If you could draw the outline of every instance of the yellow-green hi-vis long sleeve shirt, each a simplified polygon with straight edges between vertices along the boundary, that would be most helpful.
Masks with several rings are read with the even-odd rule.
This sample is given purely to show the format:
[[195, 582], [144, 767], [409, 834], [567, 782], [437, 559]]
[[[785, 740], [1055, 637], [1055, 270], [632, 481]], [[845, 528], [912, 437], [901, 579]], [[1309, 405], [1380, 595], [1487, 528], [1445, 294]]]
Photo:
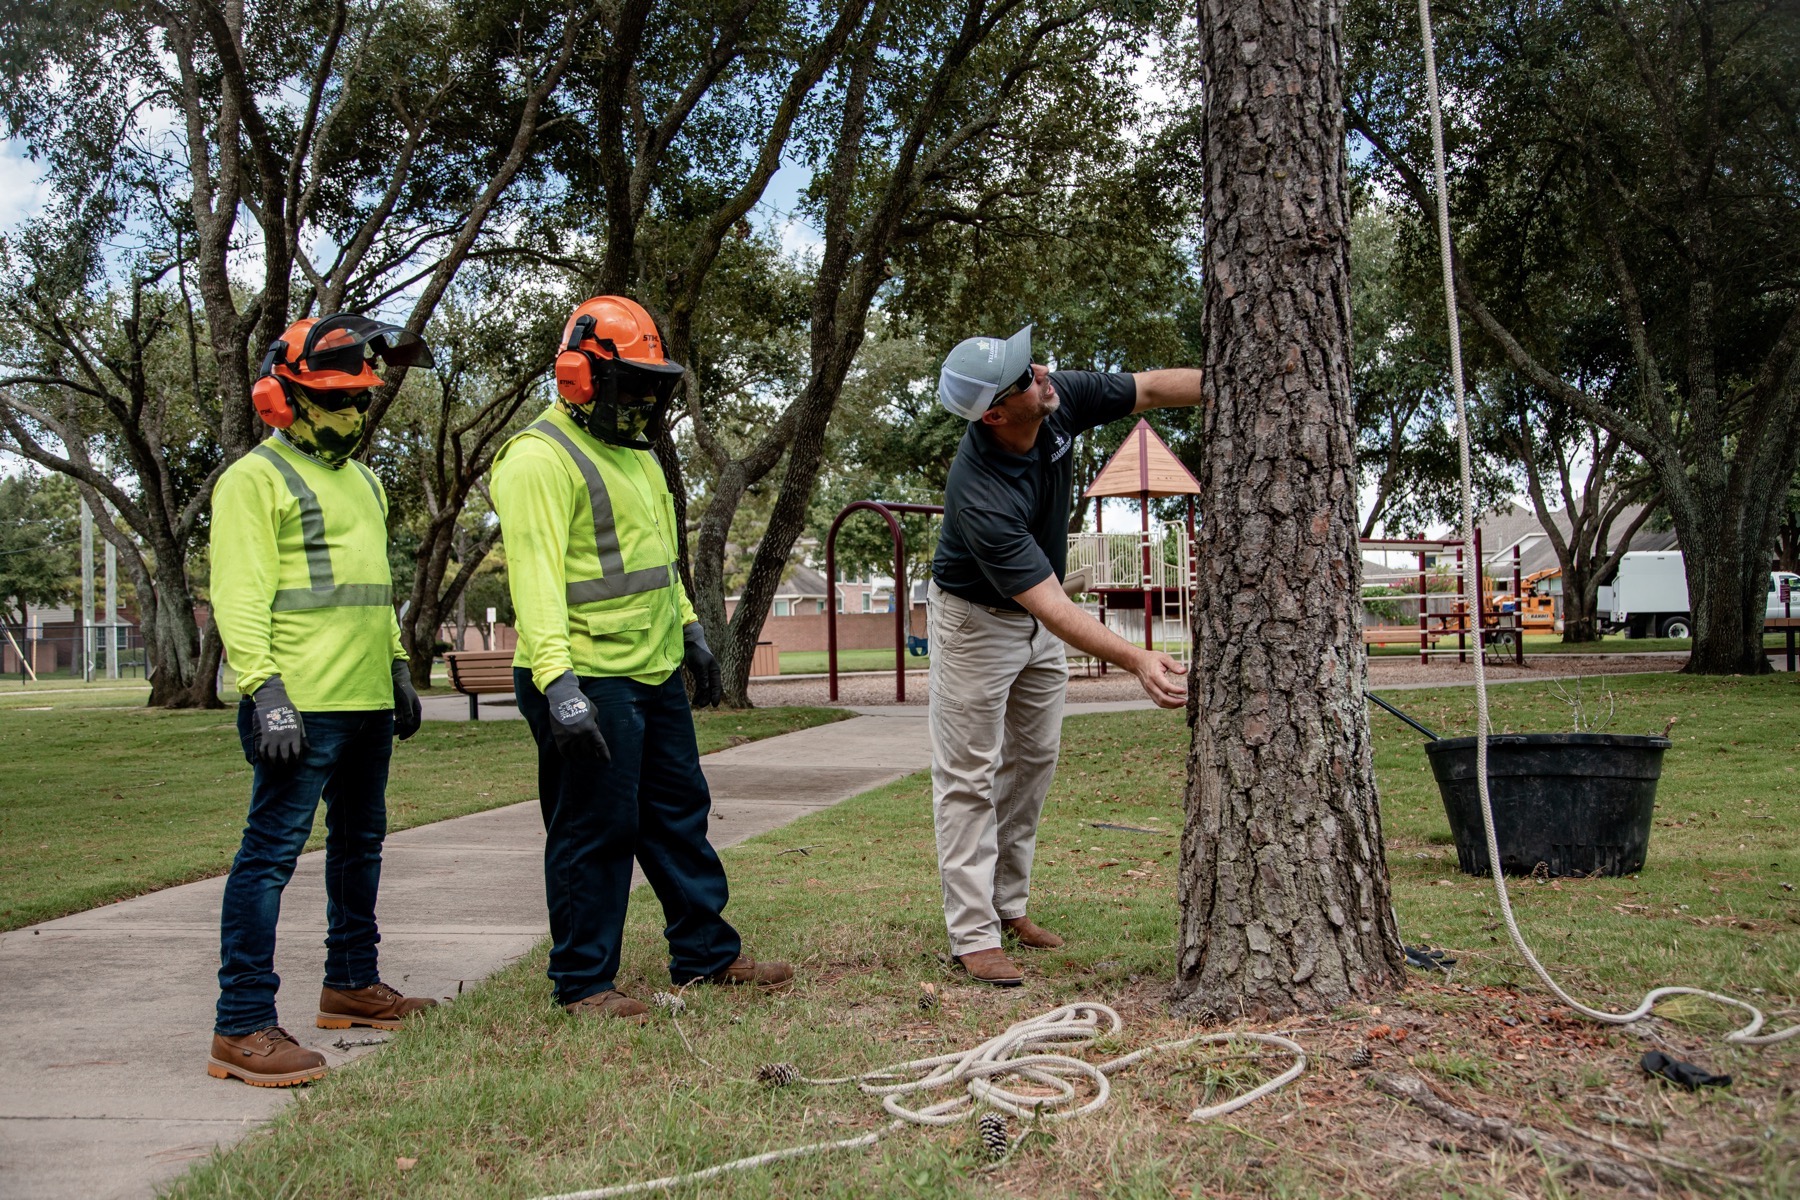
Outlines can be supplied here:
[[354, 459], [334, 469], [293, 448], [278, 436], [265, 441], [226, 470], [214, 489], [211, 534], [211, 605], [240, 693], [250, 695], [273, 675], [280, 675], [292, 703], [300, 711], [381, 711], [394, 705], [391, 661], [404, 656], [392, 596], [386, 523], [388, 501], [373, 471]]
[[529, 669], [540, 691], [566, 671], [589, 677], [628, 677], [647, 684], [661, 684], [683, 661], [682, 627], [696, 619], [675, 567], [678, 546], [672, 497], [653, 454], [608, 444], [591, 437], [554, 406], [504, 446], [493, 471], [492, 493], [502, 528], [518, 641], [513, 665]]

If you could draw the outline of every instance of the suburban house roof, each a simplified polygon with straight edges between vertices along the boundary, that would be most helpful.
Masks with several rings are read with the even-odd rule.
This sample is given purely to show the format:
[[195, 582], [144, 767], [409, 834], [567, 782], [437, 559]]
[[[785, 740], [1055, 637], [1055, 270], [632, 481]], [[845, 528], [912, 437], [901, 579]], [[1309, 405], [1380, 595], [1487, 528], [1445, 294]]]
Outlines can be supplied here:
[[[1520, 553], [1520, 569], [1523, 574], [1558, 567], [1554, 545], [1534, 509], [1514, 504], [1503, 510], [1483, 517], [1479, 523], [1483, 549], [1491, 568], [1501, 561], [1509, 565], [1513, 547], [1518, 546]], [[1641, 528], [1631, 539], [1629, 549], [1633, 551], [1664, 551], [1680, 549], [1674, 530], [1656, 530]], [[1613, 522], [1611, 549], [1617, 547], [1617, 534], [1633, 522], [1642, 506], [1630, 506]], [[1550, 515], [1558, 530], [1566, 535], [1571, 526], [1565, 511], [1556, 511]]]

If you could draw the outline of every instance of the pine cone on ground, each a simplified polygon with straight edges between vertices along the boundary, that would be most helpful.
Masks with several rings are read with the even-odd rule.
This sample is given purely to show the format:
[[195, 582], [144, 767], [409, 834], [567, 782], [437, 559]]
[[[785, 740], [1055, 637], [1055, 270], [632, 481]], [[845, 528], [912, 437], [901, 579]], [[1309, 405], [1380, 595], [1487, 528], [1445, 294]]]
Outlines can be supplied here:
[[1367, 1045], [1358, 1045], [1351, 1052], [1347, 1060], [1349, 1066], [1354, 1069], [1363, 1069], [1369, 1067], [1373, 1062], [1373, 1053]]
[[981, 1114], [977, 1121], [977, 1129], [985, 1151], [990, 1160], [997, 1161], [1005, 1155], [1008, 1148], [1007, 1120], [1001, 1113], [989, 1111]]
[[800, 1072], [791, 1064], [783, 1062], [771, 1062], [760, 1067], [757, 1074], [758, 1081], [767, 1087], [776, 1088], [789, 1086], [800, 1079]]

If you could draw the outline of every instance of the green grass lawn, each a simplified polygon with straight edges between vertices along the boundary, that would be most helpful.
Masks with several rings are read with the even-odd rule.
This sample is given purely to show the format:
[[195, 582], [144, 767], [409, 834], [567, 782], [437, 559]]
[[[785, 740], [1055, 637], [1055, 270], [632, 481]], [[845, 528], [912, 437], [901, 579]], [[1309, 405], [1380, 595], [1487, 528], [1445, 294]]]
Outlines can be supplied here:
[[[236, 736], [235, 709], [175, 712], [144, 709], [142, 693], [108, 692], [0, 699], [0, 930], [13, 929], [152, 890], [225, 872], [239, 842], [252, 777]], [[427, 721], [417, 736], [396, 746], [388, 795], [389, 828], [397, 830], [535, 798], [535, 752], [526, 726], [519, 721], [468, 723]], [[701, 752], [844, 718], [845, 710], [796, 707], [696, 713]], [[323, 845], [323, 820], [318, 820], [308, 849]]]
[[[802, 1142], [852, 1136], [884, 1124], [879, 1102], [846, 1087], [767, 1090], [753, 1082], [759, 1064], [781, 1059], [812, 1075], [836, 1075], [971, 1046], [1016, 1020], [1082, 997], [1107, 1001], [1128, 1021], [1110, 1056], [1183, 1030], [1167, 1017], [1187, 731], [1178, 712], [1071, 717], [1039, 844], [1032, 915], [1069, 938], [1060, 952], [1025, 952], [1029, 985], [1007, 992], [973, 986], [946, 962], [926, 776], [915, 775], [727, 851], [734, 919], [754, 952], [796, 960], [801, 981], [776, 997], [693, 989], [679, 1034], [665, 1016], [640, 1029], [572, 1022], [550, 1005], [543, 948], [395, 1037], [384, 1051], [313, 1086], [267, 1128], [201, 1166], [173, 1187], [178, 1197], [311, 1196], [525, 1197], [647, 1179]], [[1634, 1066], [1643, 1042], [1548, 1011], [1504, 943], [1486, 883], [1460, 875], [1418, 736], [1371, 710], [1396, 911], [1407, 940], [1447, 947], [1463, 961], [1448, 983], [1420, 976], [1392, 1003], [1289, 1022], [1318, 1056], [1296, 1085], [1218, 1125], [1185, 1125], [1186, 1111], [1255, 1068], [1217, 1055], [1155, 1058], [1117, 1077], [1106, 1110], [1032, 1138], [999, 1172], [986, 1175], [971, 1125], [895, 1134], [877, 1149], [793, 1162], [676, 1193], [711, 1197], [1244, 1196], [1560, 1197], [1595, 1194], [1533, 1156], [1493, 1150], [1374, 1095], [1343, 1062], [1350, 1048], [1413, 1032], [1412, 1042], [1379, 1041], [1377, 1066], [1421, 1071], [1465, 1107], [1556, 1129], [1560, 1120], [1635, 1139], [1637, 1127], [1595, 1123], [1616, 1104], [1659, 1138], [1655, 1152], [1751, 1178], [1753, 1187], [1712, 1187], [1721, 1196], [1793, 1195], [1800, 1186], [1800, 1104], [1788, 1090], [1800, 1071], [1800, 1041], [1756, 1055], [1698, 1039], [1725, 1021], [1701, 1006], [1671, 1005], [1670, 1037], [1695, 1039], [1693, 1056], [1738, 1078], [1730, 1093], [1670, 1094], [1646, 1084]], [[1796, 788], [1800, 688], [1791, 677], [1738, 680], [1662, 676], [1611, 680], [1619, 732], [1658, 731], [1676, 715], [1647, 869], [1637, 878], [1518, 885], [1514, 896], [1527, 935], [1566, 984], [1591, 999], [1625, 1005], [1654, 983], [1685, 982], [1751, 992], [1770, 1011], [1794, 1007], [1800, 988], [1800, 896]], [[658, 907], [641, 893], [632, 909], [620, 986], [641, 996], [668, 985]], [[1565, 709], [1539, 684], [1493, 689], [1498, 727], [1566, 729]], [[1467, 691], [1395, 692], [1394, 700], [1447, 733], [1471, 723]], [[944, 996], [935, 1012], [918, 1009], [922, 981]]]
[[[839, 657], [839, 671], [866, 671], [893, 670], [894, 654], [892, 648], [873, 650], [840, 650]], [[823, 651], [798, 652], [794, 651], [782, 651], [780, 655], [781, 675], [825, 673], [828, 669], [827, 654]], [[925, 669], [929, 667], [929, 658], [907, 653], [905, 661], [907, 669]]]

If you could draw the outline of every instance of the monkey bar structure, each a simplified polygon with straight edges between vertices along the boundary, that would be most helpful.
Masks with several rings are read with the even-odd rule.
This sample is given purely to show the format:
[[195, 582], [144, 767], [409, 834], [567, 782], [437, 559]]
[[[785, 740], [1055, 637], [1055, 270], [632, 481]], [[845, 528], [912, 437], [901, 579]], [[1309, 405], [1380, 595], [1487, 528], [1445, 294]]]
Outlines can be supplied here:
[[911, 606], [910, 589], [906, 580], [905, 535], [896, 513], [916, 513], [942, 516], [943, 506], [863, 500], [847, 504], [834, 519], [826, 540], [826, 563], [827, 595], [826, 612], [829, 700], [839, 700], [837, 616], [837, 578], [835, 568], [835, 540], [844, 521], [855, 512], [865, 510], [876, 512], [887, 522], [895, 549], [893, 601], [895, 620], [895, 662], [896, 704], [905, 702], [905, 663]]

